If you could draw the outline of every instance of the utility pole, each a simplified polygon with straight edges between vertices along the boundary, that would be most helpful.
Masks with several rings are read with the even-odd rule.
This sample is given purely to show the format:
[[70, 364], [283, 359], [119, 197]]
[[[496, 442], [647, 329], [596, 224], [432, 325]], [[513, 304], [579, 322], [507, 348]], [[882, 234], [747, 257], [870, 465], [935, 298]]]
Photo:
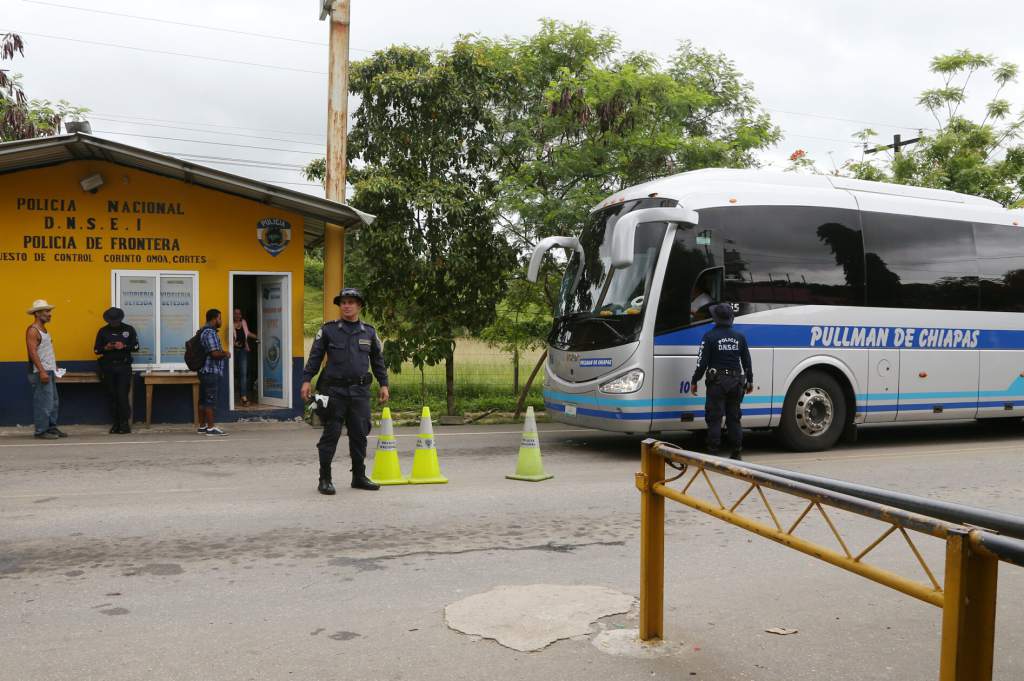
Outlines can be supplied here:
[[865, 149], [863, 153], [866, 154], [871, 154], [886, 150], [892, 149], [898, 158], [900, 154], [902, 147], [916, 143], [920, 141], [920, 137], [917, 137], [903, 141], [900, 134], [894, 134], [893, 139], [893, 144], [883, 146], [879, 146], [872, 149]]
[[[341, 203], [345, 201], [347, 139], [350, 6], [349, 0], [317, 0], [321, 7], [320, 20], [329, 19], [328, 123], [326, 165], [326, 198]], [[344, 268], [345, 230], [342, 226], [326, 224], [323, 243], [324, 249], [324, 295], [323, 308], [325, 321], [337, 318], [337, 311], [332, 301], [344, 284]]]

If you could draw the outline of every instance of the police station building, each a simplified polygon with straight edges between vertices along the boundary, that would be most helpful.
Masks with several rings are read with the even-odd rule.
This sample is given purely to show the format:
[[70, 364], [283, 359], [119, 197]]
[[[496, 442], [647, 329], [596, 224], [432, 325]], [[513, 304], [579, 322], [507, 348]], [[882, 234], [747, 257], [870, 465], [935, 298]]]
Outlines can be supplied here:
[[184, 344], [203, 324], [209, 307], [223, 311], [222, 344], [232, 352], [232, 311], [239, 308], [259, 342], [250, 342], [247, 389], [250, 406], [237, 405], [233, 377], [238, 368], [234, 351], [220, 390], [219, 421], [250, 417], [288, 418], [301, 414], [300, 386], [303, 358], [303, 247], [321, 244], [329, 224], [355, 229], [373, 219], [348, 206], [85, 134], [0, 143], [0, 317], [4, 320], [0, 343], [0, 425], [28, 424], [33, 421], [24, 330], [33, 320], [25, 311], [38, 298], [55, 306], [50, 327], [59, 366], [69, 373], [59, 381], [61, 424], [108, 422], [107, 402], [94, 376], [97, 366], [92, 346], [105, 309], [119, 306], [138, 333], [141, 349], [134, 355], [133, 420], [144, 421], [148, 391], [153, 422], [185, 422], [193, 419], [190, 376], [184, 363]]

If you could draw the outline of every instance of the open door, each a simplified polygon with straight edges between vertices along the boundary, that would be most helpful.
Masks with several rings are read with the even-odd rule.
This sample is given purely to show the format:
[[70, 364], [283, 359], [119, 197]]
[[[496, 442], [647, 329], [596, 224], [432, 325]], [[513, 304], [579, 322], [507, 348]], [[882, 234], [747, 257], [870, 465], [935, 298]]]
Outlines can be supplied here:
[[287, 275], [259, 275], [258, 280], [258, 324], [260, 339], [258, 350], [258, 397], [259, 403], [286, 408], [290, 406], [292, 378], [290, 335], [290, 295]]

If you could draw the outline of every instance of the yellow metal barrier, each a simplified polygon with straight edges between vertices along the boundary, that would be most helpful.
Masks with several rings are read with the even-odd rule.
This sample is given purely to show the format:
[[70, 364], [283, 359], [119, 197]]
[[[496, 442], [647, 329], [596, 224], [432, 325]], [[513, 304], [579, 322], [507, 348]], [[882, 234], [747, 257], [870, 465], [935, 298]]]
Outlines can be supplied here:
[[[943, 609], [939, 681], [990, 681], [992, 677], [998, 564], [1001, 559], [1020, 565], [1024, 544], [973, 528], [771, 474], [766, 467], [748, 468], [743, 464], [678, 449], [651, 439], [642, 443], [641, 470], [636, 476], [636, 485], [641, 494], [640, 638], [644, 641], [663, 638], [665, 498], [670, 499]], [[918, 581], [865, 562], [865, 558], [889, 536], [899, 533], [928, 578], [927, 582]], [[824, 507], [834, 508], [880, 521], [888, 526], [876, 539], [854, 554]], [[943, 539], [946, 545], [944, 581], [941, 585], [909, 534], [915, 532]], [[837, 551], [794, 534], [809, 513], [820, 513], [842, 550]], [[803, 510], [791, 524], [784, 527], [763, 490], [769, 489], [806, 500]], [[723, 475], [749, 483], [742, 496], [727, 506], [708, 473]], [[756, 492], [773, 523], [769, 525], [736, 512], [741, 503]], [[698, 498], [689, 492], [699, 477], [707, 486], [714, 500]], [[681, 490], [668, 486], [692, 471]], [[680, 472], [666, 480], [667, 464]]]

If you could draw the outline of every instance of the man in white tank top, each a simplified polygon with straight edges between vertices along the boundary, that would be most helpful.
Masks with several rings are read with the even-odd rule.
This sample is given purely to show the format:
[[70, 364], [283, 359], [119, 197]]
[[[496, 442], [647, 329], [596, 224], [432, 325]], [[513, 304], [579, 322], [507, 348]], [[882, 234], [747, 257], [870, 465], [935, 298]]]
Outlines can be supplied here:
[[35, 301], [27, 311], [35, 319], [26, 331], [26, 344], [29, 362], [29, 371], [28, 378], [33, 394], [33, 413], [36, 439], [57, 439], [68, 435], [57, 428], [59, 402], [56, 384], [56, 361], [52, 339], [46, 328], [46, 324], [51, 320], [53, 306], [41, 299]]

